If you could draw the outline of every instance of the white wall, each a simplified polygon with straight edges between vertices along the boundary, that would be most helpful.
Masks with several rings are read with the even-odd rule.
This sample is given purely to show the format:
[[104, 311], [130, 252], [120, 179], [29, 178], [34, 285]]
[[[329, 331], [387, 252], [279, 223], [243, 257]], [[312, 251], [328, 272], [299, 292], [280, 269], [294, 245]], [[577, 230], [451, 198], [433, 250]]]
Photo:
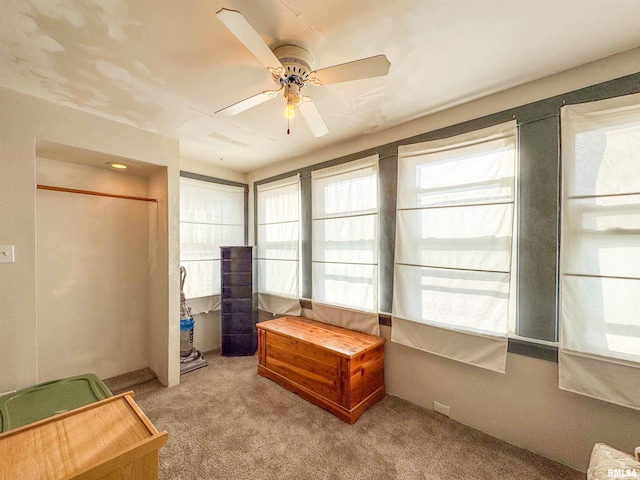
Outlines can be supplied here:
[[149, 367], [158, 375], [158, 379], [167, 386], [178, 384], [180, 380], [179, 363], [179, 252], [180, 245], [179, 236], [179, 170], [178, 161], [170, 163], [166, 168], [152, 175], [149, 179], [149, 196], [157, 199], [157, 216], [149, 216], [149, 232], [158, 232], [150, 237], [149, 260], [149, 319], [147, 327], [149, 346]]
[[[640, 414], [636, 411], [560, 390], [558, 386], [558, 372], [556, 363], [508, 353], [506, 375], [497, 374], [442, 358], [387, 341], [386, 347], [386, 379], [388, 392], [427, 408], [433, 408], [433, 400], [449, 405], [451, 418], [509, 442], [585, 472], [593, 443], [605, 442], [630, 453], [639, 444]], [[416, 135], [477, 118], [634, 73], [640, 72], [640, 47], [536, 82], [425, 116], [403, 125], [348, 141], [311, 153], [303, 158], [287, 160], [248, 174], [251, 193], [255, 181]], [[381, 326], [383, 336], [390, 339], [390, 328]]]
[[[148, 354], [146, 335], [148, 304], [148, 216], [156, 214], [157, 204], [135, 200], [38, 190], [36, 194], [36, 236], [38, 351], [38, 382], [91, 372], [106, 378], [146, 367]], [[147, 196], [147, 179], [141, 176], [63, 161], [37, 158], [37, 184], [143, 197]]]
[[180, 170], [188, 172], [227, 180], [242, 183], [247, 183], [247, 174], [233, 170], [221, 164], [208, 164], [192, 160], [181, 158], [180, 163]]
[[[179, 318], [179, 278], [177, 254], [179, 248], [177, 215], [178, 209], [178, 142], [164, 137], [0, 88], [0, 240], [0, 244], [15, 245], [16, 263], [0, 263], [0, 392], [31, 386], [39, 382], [38, 359], [38, 328], [36, 282], [36, 140], [43, 140], [115, 155], [154, 165], [164, 166], [167, 170], [160, 193], [158, 227], [165, 230], [158, 234], [160, 242], [150, 248], [157, 264], [149, 280], [161, 289], [158, 293], [163, 300], [149, 320], [149, 329], [161, 337], [149, 345], [150, 365], [164, 384], [179, 383], [179, 340], [173, 341], [173, 337], [179, 337], [179, 323], [169, 322], [170, 318]], [[154, 278], [154, 272], [163, 278]]]
[[194, 321], [194, 347], [201, 352], [205, 352], [213, 350], [219, 350], [221, 347], [221, 314], [219, 310], [215, 311], [193, 315]]

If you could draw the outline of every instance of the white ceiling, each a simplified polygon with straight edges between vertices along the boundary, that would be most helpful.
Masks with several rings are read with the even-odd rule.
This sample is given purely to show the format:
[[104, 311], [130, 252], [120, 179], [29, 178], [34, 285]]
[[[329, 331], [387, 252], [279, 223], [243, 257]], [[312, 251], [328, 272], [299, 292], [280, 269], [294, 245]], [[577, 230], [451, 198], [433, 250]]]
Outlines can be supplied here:
[[[373, 133], [439, 110], [640, 46], [640, 0], [155, 0], [0, 0], [0, 86], [126, 123], [180, 140], [182, 156], [246, 173], [277, 161], [299, 157], [309, 152], [352, 137]], [[274, 86], [267, 70], [224, 26], [214, 14], [222, 8], [239, 10], [272, 49], [287, 42], [305, 47], [313, 57], [314, 70], [383, 53], [392, 64], [388, 76], [305, 89], [324, 118], [331, 132], [315, 139], [302, 119], [296, 116], [289, 136], [281, 96], [231, 118], [216, 118], [213, 112]]]

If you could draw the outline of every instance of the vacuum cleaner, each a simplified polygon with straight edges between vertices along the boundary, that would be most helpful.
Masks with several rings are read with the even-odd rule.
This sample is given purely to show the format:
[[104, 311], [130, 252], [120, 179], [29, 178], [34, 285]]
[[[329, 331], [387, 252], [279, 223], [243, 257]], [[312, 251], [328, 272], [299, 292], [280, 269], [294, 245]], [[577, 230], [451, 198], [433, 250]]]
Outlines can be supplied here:
[[180, 363], [180, 375], [208, 365], [201, 352], [200, 352], [193, 347], [194, 318], [191, 314], [191, 309], [186, 304], [186, 298], [184, 292], [184, 285], [187, 275], [185, 267], [180, 266]]

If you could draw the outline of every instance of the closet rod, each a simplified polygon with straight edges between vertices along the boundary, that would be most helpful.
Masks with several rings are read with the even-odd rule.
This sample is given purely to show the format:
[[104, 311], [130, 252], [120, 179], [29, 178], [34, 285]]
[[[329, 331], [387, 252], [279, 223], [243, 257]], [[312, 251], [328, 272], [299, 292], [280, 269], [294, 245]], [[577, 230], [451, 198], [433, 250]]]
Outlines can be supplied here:
[[157, 199], [153, 198], [140, 197], [99, 192], [61, 187], [52, 186], [37, 184], [37, 189], [73, 193], [92, 195], [116, 198], [135, 200], [151, 202], [157, 203]]

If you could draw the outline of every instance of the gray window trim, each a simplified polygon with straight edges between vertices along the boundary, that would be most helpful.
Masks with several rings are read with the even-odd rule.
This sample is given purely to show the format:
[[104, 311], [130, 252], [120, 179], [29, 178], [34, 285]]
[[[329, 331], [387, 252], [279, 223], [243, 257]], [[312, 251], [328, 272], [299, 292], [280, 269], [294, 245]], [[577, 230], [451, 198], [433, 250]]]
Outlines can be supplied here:
[[[268, 183], [297, 174], [301, 176], [302, 216], [301, 220], [302, 250], [301, 254], [303, 297], [311, 299], [311, 171], [373, 155], [378, 153], [380, 169], [380, 208], [379, 311], [390, 312], [393, 288], [393, 267], [395, 247], [395, 218], [397, 175], [397, 146], [440, 139], [483, 128], [516, 119], [520, 138], [524, 140], [519, 146], [519, 170], [525, 169], [526, 175], [519, 175], [519, 224], [518, 249], [519, 263], [517, 335], [532, 338], [531, 342], [518, 338], [509, 338], [508, 352], [557, 362], [557, 346], [535, 343], [536, 339], [554, 343], [558, 337], [558, 293], [559, 271], [560, 166], [561, 158], [560, 131], [560, 108], [566, 104], [582, 103], [631, 94], [640, 93], [640, 72], [630, 75], [436, 130], [424, 133], [254, 182], [254, 193], [259, 184]], [[380, 324], [391, 326], [391, 317], [387, 314], [380, 314]], [[543, 161], [547, 181], [538, 175]], [[520, 302], [523, 298], [529, 309], [520, 311]], [[540, 243], [544, 240], [546, 245], [541, 249]], [[535, 174], [528, 175], [535, 166]], [[557, 132], [552, 137], [550, 131]]]

